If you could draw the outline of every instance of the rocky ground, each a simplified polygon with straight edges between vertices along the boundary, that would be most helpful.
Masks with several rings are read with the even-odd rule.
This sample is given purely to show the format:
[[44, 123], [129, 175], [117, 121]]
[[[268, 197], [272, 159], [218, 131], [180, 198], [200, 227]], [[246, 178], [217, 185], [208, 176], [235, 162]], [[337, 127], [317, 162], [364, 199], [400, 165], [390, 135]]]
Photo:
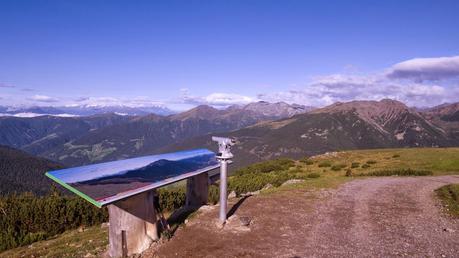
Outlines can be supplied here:
[[400, 256], [431, 257], [459, 257], [459, 220], [451, 218], [444, 213], [439, 202], [434, 196], [433, 190], [443, 185], [451, 183], [459, 183], [459, 176], [440, 176], [438, 177], [399, 177], [373, 178], [351, 181], [334, 190], [312, 191], [297, 189], [253, 196], [242, 199], [232, 199], [229, 207], [235, 207], [224, 228], [219, 228], [215, 223], [218, 216], [218, 206], [206, 206], [184, 226], [177, 230], [172, 240], [152, 247], [142, 257], [328, 257], [377, 257]]

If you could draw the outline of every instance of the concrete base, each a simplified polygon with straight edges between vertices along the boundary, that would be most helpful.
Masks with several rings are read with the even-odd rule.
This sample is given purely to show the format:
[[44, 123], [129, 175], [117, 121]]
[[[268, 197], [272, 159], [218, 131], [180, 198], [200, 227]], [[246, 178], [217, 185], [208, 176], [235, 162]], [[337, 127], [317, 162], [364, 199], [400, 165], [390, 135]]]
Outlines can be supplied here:
[[112, 257], [125, 257], [135, 254], [139, 254], [147, 249], [153, 241], [159, 240], [157, 225], [157, 218], [154, 205], [154, 191], [148, 191], [124, 200], [122, 200], [108, 206], [109, 218], [109, 255]]
[[190, 178], [187, 181], [186, 203], [186, 207], [197, 208], [208, 203], [208, 194], [209, 182], [208, 173], [203, 173]]
[[[108, 253], [110, 257], [124, 257], [142, 253], [150, 246], [153, 241], [159, 240], [157, 220], [157, 216], [154, 205], [154, 190], [142, 193], [117, 202], [113, 204], [108, 205], [109, 219], [109, 251]], [[187, 179], [186, 204], [186, 208], [197, 208], [208, 203], [208, 196], [209, 179], [207, 173], [203, 173]]]

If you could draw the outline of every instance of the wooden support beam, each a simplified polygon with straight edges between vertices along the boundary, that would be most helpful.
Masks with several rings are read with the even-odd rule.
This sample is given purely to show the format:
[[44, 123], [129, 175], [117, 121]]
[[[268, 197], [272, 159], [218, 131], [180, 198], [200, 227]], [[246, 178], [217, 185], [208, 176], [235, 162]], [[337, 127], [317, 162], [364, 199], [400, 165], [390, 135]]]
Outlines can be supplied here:
[[208, 173], [202, 173], [188, 179], [187, 182], [186, 200], [186, 204], [187, 208], [196, 208], [203, 205], [206, 205], [208, 201], [208, 196], [209, 180]]
[[129, 256], [135, 254], [139, 254], [147, 249], [153, 241], [159, 240], [157, 225], [157, 218], [154, 205], [154, 191], [148, 191], [108, 205], [109, 217], [109, 255], [112, 257], [122, 257], [126, 255]]

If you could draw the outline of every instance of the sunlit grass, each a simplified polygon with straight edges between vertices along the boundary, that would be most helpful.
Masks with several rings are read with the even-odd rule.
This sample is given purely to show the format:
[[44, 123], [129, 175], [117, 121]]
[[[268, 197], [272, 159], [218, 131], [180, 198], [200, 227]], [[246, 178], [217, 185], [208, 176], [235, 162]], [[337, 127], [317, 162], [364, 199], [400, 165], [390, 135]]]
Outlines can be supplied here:
[[[351, 168], [355, 174], [367, 173], [373, 171], [407, 169], [432, 171], [434, 175], [449, 174], [457, 174], [459, 170], [459, 148], [408, 148], [404, 149], [384, 149], [368, 150], [346, 151], [336, 153], [336, 156], [330, 155], [323, 155], [313, 159], [315, 163], [307, 167], [313, 171], [320, 171], [323, 169], [318, 165], [326, 162], [333, 165], [344, 164]], [[364, 167], [366, 163], [367, 168]]]
[[99, 225], [85, 229], [82, 233], [77, 230], [68, 231], [49, 240], [36, 242], [28, 246], [25, 246], [13, 249], [0, 253], [0, 257], [86, 257], [100, 257], [105, 251], [108, 244], [108, 228], [103, 228]]
[[447, 212], [456, 217], [459, 218], [459, 184], [449, 184], [451, 185], [447, 185], [440, 188], [435, 191], [437, 195], [442, 201], [444, 206], [447, 211]]

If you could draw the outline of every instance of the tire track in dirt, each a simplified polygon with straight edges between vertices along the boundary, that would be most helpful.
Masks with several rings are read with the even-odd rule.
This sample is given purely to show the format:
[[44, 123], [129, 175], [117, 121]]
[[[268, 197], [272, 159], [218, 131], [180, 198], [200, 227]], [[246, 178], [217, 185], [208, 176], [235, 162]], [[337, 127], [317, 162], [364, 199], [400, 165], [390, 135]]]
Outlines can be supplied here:
[[434, 189], [450, 183], [459, 183], [459, 176], [445, 176], [443, 177], [398, 177], [376, 178], [352, 181], [342, 187], [326, 202], [317, 204], [314, 216], [317, 220], [305, 242], [308, 243], [303, 250], [298, 250], [298, 256], [329, 257], [379, 257], [398, 256], [459, 257], [459, 226], [458, 221], [445, 216], [439, 208], [439, 203], [434, 197]]
[[[334, 190], [323, 190], [318, 193], [304, 190], [298, 190], [250, 197], [242, 203], [231, 220], [230, 224], [223, 229], [219, 229], [214, 225], [218, 212], [218, 206], [208, 206], [205, 212], [201, 213], [183, 228], [179, 229], [172, 240], [152, 248], [143, 257], [307, 257], [392, 257], [397, 256], [434, 257], [459, 257], [459, 220], [450, 218], [442, 213], [438, 200], [434, 196], [434, 190], [446, 184], [459, 183], [459, 176], [440, 176], [438, 177], [392, 177], [361, 179], [351, 181]], [[237, 218], [242, 216], [249, 216], [253, 221], [247, 230], [239, 228]]]

